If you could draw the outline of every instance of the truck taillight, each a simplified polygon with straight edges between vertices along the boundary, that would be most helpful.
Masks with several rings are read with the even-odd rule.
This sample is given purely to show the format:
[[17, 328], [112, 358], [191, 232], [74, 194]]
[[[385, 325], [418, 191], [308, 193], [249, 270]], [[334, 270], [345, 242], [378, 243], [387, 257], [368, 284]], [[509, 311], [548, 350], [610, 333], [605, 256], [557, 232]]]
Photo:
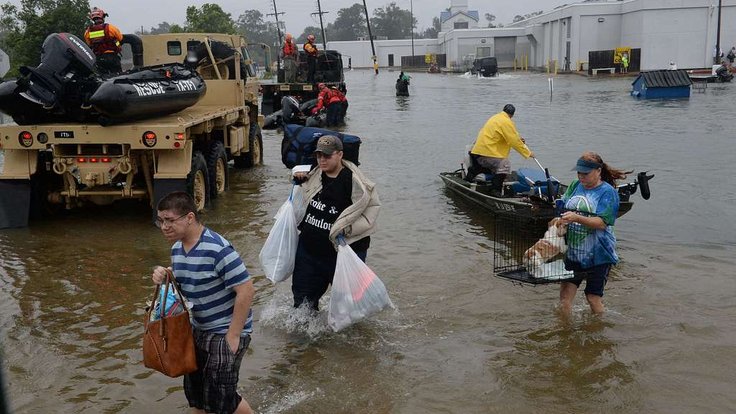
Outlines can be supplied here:
[[85, 163], [87, 161], [86, 158], [80, 157], [78, 159], [77, 157], [77, 162], [80, 163]]
[[155, 133], [151, 131], [147, 131], [143, 133], [142, 140], [144, 145], [149, 148], [155, 146], [157, 142], [157, 137]]
[[111, 159], [107, 157], [104, 157], [99, 160], [104, 163], [108, 163], [111, 162]]
[[185, 139], [185, 135], [182, 133], [178, 133], [177, 132], [175, 140], [176, 139], [177, 140], [183, 140]]
[[24, 147], [28, 147], [32, 146], [33, 142], [33, 136], [30, 132], [26, 131], [22, 131], [19, 135], [18, 140], [19, 138], [19, 143]]
[[97, 163], [98, 162], [98, 158], [94, 157], [90, 157], [92, 158], [89, 158], [89, 162], [93, 163]]

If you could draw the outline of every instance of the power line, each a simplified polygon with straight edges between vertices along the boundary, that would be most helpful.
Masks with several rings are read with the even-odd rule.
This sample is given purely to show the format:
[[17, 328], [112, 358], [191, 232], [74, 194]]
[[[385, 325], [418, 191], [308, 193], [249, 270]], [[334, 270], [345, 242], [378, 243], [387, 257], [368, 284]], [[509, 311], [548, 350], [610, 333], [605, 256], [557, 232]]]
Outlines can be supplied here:
[[315, 15], [315, 14], [319, 15], [320, 24], [322, 35], [323, 44], [324, 50], [327, 50], [326, 43], [326, 36], [323, 23], [322, 15], [324, 14], [328, 14], [330, 12], [326, 11], [322, 11], [321, 7], [320, 0], [317, 0], [317, 2], [318, 12], [314, 13], [311, 13], [311, 15]]

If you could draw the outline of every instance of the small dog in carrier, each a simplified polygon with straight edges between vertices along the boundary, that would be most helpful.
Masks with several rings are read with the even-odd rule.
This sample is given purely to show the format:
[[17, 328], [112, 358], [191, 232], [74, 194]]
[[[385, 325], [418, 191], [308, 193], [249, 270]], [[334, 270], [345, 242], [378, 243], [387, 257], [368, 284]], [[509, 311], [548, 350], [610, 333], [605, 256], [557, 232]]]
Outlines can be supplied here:
[[525, 266], [530, 273], [532, 273], [546, 262], [561, 253], [565, 253], [567, 249], [564, 236], [567, 230], [567, 225], [561, 222], [560, 218], [554, 218], [549, 223], [548, 228], [543, 237], [534, 244], [533, 246], [526, 250], [523, 256]]

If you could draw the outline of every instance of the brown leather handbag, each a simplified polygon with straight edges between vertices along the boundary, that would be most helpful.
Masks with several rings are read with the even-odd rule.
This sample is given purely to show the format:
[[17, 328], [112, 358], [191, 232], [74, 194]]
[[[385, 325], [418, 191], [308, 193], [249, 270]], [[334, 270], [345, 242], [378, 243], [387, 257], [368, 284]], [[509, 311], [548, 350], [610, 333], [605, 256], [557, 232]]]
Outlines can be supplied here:
[[[167, 269], [166, 286], [164, 293], [164, 303], [160, 304], [160, 319], [151, 322], [151, 314], [154, 310], [156, 301], [160, 301], [160, 293], [161, 285], [156, 286], [153, 300], [145, 315], [145, 328], [143, 340], [143, 355], [144, 365], [171, 377], [176, 377], [196, 371], [197, 367], [193, 335], [190, 320], [190, 316], [180, 289], [171, 271]], [[173, 285], [185, 311], [173, 316], [166, 316], [165, 313], [168, 290]]]

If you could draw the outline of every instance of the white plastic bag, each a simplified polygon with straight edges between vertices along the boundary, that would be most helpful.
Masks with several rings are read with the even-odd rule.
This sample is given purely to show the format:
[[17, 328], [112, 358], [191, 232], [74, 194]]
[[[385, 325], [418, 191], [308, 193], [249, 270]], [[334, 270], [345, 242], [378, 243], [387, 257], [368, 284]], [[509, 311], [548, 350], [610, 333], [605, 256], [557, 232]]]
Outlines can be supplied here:
[[302, 220], [306, 212], [307, 207], [307, 203], [304, 199], [304, 191], [300, 185], [294, 185], [292, 191], [291, 197], [292, 201], [295, 220], [298, 225]]
[[275, 217], [276, 220], [259, 254], [259, 258], [267, 278], [274, 284], [285, 280], [293, 273], [298, 242], [298, 234], [297, 225], [294, 214], [293, 195], [293, 191], [289, 198], [280, 208]]
[[388, 306], [394, 308], [383, 283], [375, 274], [355, 253], [349, 246], [340, 244], [338, 248], [338, 253], [330, 300], [328, 318], [328, 325], [336, 332], [366, 317], [379, 311]]

